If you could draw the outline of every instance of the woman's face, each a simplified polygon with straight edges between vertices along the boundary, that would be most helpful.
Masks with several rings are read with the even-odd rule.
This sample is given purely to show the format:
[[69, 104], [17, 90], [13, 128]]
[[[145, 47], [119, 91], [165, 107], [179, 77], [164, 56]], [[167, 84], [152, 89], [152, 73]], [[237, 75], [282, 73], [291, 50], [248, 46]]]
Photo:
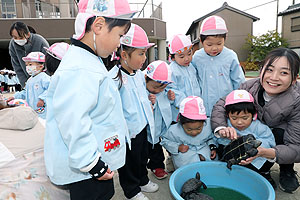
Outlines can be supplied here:
[[15, 40], [22, 40], [30, 38], [29, 37], [29, 32], [27, 36], [25, 33], [25, 36], [20, 36], [17, 31], [16, 29], [13, 29], [11, 33], [12, 33], [12, 38]]
[[288, 61], [286, 57], [280, 57], [274, 61], [271, 65], [267, 66], [263, 66], [263, 69], [260, 76], [261, 80], [262, 87], [263, 87], [268, 95], [273, 96], [277, 95], [287, 90], [291, 84], [295, 83], [296, 80], [293, 81]]

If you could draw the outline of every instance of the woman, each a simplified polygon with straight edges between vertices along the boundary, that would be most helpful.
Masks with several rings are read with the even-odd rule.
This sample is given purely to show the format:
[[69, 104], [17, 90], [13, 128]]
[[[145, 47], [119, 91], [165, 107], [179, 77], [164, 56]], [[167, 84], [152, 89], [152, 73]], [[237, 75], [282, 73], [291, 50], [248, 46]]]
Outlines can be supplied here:
[[27, 80], [30, 77], [26, 71], [26, 68], [25, 63], [22, 59], [22, 57], [24, 57], [31, 52], [37, 51], [40, 52], [46, 53], [44, 47], [49, 47], [49, 45], [45, 38], [44, 38], [40, 35], [32, 33], [30, 33], [28, 26], [22, 22], [16, 22], [11, 26], [9, 34], [12, 38], [9, 45], [9, 53], [11, 57], [11, 62], [15, 72], [16, 72], [17, 76], [20, 81], [21, 86], [24, 87]]
[[[279, 164], [280, 168], [280, 173], [279, 186], [284, 192], [293, 193], [298, 189], [299, 184], [294, 167], [294, 163], [300, 163], [300, 86], [297, 80], [300, 63], [300, 57], [293, 51], [286, 48], [278, 48], [270, 52], [266, 57], [263, 63], [259, 78], [249, 80], [242, 84], [240, 88], [248, 91], [254, 98], [254, 102], [257, 109], [257, 118], [271, 128], [277, 145], [273, 148], [267, 148], [259, 147], [257, 156], [253, 157], [241, 162], [242, 166], [251, 163], [257, 157], [264, 157], [272, 160]], [[211, 124], [214, 132], [220, 136], [232, 139], [237, 137], [235, 130], [227, 126], [224, 104], [224, 100], [222, 98], [213, 108]]]

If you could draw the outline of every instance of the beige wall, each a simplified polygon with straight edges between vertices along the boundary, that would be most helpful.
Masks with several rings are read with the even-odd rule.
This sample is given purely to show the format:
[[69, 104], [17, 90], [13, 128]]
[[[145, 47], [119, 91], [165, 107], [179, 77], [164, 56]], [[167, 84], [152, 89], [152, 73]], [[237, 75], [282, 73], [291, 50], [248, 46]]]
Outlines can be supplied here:
[[[221, 17], [225, 20], [228, 31], [227, 37], [225, 42], [225, 46], [235, 51], [237, 54], [240, 62], [246, 60], [248, 56], [248, 51], [245, 49], [243, 47], [246, 41], [248, 34], [252, 34], [253, 28], [253, 20], [250, 18], [229, 10], [225, 9], [220, 12], [215, 15], [217, 15]], [[199, 39], [200, 35], [200, 28], [202, 21], [200, 21], [197, 26], [197, 36]], [[201, 43], [199, 47], [202, 47]]]
[[282, 34], [283, 38], [287, 39], [290, 48], [300, 48], [300, 31], [291, 32], [291, 18], [295, 17], [299, 17], [300, 16], [300, 12], [296, 12], [298, 13], [293, 13], [285, 15], [282, 18]]

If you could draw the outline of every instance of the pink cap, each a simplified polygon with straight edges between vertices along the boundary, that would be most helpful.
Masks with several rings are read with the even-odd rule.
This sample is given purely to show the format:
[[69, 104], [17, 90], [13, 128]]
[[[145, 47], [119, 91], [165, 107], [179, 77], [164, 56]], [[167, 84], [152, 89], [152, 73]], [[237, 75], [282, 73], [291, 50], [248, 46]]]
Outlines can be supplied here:
[[32, 52], [30, 53], [25, 57], [22, 58], [23, 61], [28, 62], [45, 62], [45, 55], [43, 53], [39, 52]]
[[225, 102], [225, 106], [238, 103], [245, 102], [254, 102], [254, 99], [250, 93], [245, 90], [235, 90], [233, 91], [227, 95]]
[[201, 25], [200, 32], [201, 35], [211, 35], [224, 34], [228, 32], [225, 21], [221, 17], [217, 16], [211, 16], [204, 19]]
[[69, 44], [64, 42], [59, 42], [61, 43], [56, 43], [52, 44], [49, 48], [44, 47], [47, 53], [53, 57], [59, 60], [61, 60], [63, 56], [64, 56], [67, 51], [69, 47]]
[[120, 43], [123, 45], [124, 45], [136, 48], [148, 48], [154, 45], [156, 43], [149, 43], [149, 41], [146, 32], [138, 25], [132, 23], [130, 28], [128, 32], [120, 39]]
[[177, 53], [179, 54], [186, 50], [191, 49], [192, 47], [192, 43], [190, 37], [182, 34], [178, 34], [178, 35], [173, 36], [169, 42], [169, 44], [168, 45], [170, 54], [174, 54]]
[[72, 37], [78, 40], [79, 40], [84, 36], [86, 27], [86, 23], [89, 18], [96, 16], [100, 16], [114, 18], [122, 19], [131, 20], [136, 11], [131, 11], [127, 0], [80, 0], [78, 7], [79, 11], [76, 18], [75, 23], [75, 33]]
[[206, 112], [205, 108], [203, 104], [203, 100], [200, 97], [196, 96], [189, 96], [182, 100], [182, 101], [180, 104], [179, 113], [185, 117], [190, 119], [197, 120], [205, 120], [207, 119]]
[[171, 80], [171, 76], [172, 72], [170, 67], [166, 62], [159, 60], [155, 61], [154, 61], [148, 65], [146, 69], [147, 75], [148, 77], [157, 82], [165, 84], [168, 84], [172, 82]]

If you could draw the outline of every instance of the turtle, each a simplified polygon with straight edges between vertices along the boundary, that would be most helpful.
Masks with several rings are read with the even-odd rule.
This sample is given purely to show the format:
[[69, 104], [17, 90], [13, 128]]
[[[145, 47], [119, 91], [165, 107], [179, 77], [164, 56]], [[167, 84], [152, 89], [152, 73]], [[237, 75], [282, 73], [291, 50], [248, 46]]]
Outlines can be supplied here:
[[207, 188], [206, 184], [201, 181], [200, 178], [200, 174], [201, 173], [197, 172], [195, 178], [192, 178], [188, 180], [183, 184], [182, 189], [181, 197], [186, 200], [207, 200], [213, 200], [213, 198], [205, 194], [199, 193], [198, 190], [203, 186], [204, 189], [208, 189]]
[[256, 139], [253, 134], [249, 134], [240, 137], [232, 141], [227, 145], [224, 148], [223, 154], [221, 159], [219, 160], [226, 162], [227, 162], [227, 167], [231, 170], [232, 165], [237, 164], [241, 162], [241, 160], [246, 160], [247, 158], [255, 156], [258, 152], [257, 148], [261, 145], [262, 142]]

